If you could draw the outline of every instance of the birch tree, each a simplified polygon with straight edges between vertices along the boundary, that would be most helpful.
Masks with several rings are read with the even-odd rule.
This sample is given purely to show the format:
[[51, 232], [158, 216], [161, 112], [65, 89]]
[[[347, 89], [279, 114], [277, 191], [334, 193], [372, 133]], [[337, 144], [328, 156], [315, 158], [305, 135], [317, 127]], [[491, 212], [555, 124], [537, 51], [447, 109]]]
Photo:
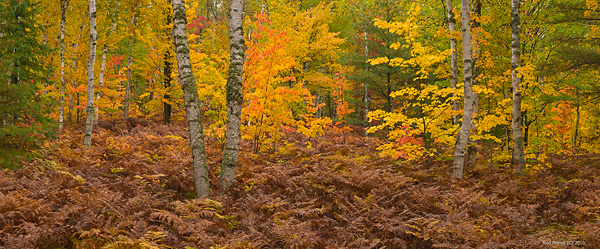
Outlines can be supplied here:
[[[102, 87], [104, 83], [104, 75], [106, 68], [107, 54], [108, 48], [108, 44], [104, 44], [103, 47], [102, 55], [102, 59], [99, 76], [98, 83], [99, 88], [103, 88]], [[109, 37], [112, 36], [114, 31], [116, 27], [116, 16], [111, 25], [111, 27], [109, 33]], [[97, 123], [99, 114], [99, 109], [97, 105], [95, 108], [95, 112], [94, 123]], [[96, 94], [96, 102], [97, 100], [98, 102], [102, 95], [102, 91], [98, 91]], [[118, 16], [118, 11], [117, 14]]]
[[[452, 51], [451, 58], [451, 76], [450, 78], [451, 88], [455, 89], [457, 85], [458, 71], [458, 62], [457, 47], [457, 43], [456, 38], [454, 38], [453, 34], [456, 30], [456, 23], [452, 1], [453, 0], [446, 0], [447, 20], [449, 29], [450, 37], [450, 46]], [[458, 100], [453, 100], [453, 110], [457, 111], [461, 108]], [[453, 124], [459, 124], [459, 116], [454, 114], [453, 119]], [[457, 94], [454, 94], [455, 99]]]
[[519, 168], [524, 167], [525, 162], [524, 153], [524, 142], [522, 134], [522, 121], [521, 110], [522, 94], [520, 88], [521, 79], [518, 75], [518, 69], [520, 66], [520, 57], [521, 53], [520, 48], [521, 44], [520, 39], [521, 26], [520, 21], [520, 0], [511, 0], [511, 27], [512, 33], [511, 38], [512, 58], [511, 62], [512, 84], [512, 127], [513, 149], [513, 164]]
[[61, 0], [61, 12], [60, 31], [60, 35], [59, 33], [60, 39], [60, 93], [59, 100], [60, 104], [59, 109], [59, 129], [62, 129], [64, 121], [64, 108], [65, 86], [65, 35], [66, 13], [67, 7], [68, 5], [67, 0]]
[[186, 111], [186, 117], [189, 128], [190, 140], [190, 146], [192, 150], [194, 177], [197, 197], [206, 197], [210, 194], [208, 172], [206, 160], [206, 153], [203, 130], [202, 119], [199, 107], [199, 101], [196, 83], [192, 70], [190, 59], [186, 25], [187, 21], [184, 0], [173, 0], [173, 37], [174, 47], [178, 68], [178, 76], [184, 95], [184, 103]]
[[[477, 61], [479, 60], [480, 54], [481, 25], [480, 21], [481, 15], [481, 0], [473, 0], [473, 13], [475, 16], [472, 22], [472, 26], [475, 31], [472, 37], [472, 65], [473, 69], [472, 74], [472, 86], [478, 86], [479, 68]], [[469, 167], [474, 167], [476, 162], [477, 154], [476, 140], [470, 139], [468, 148], [467, 153], [467, 160], [466, 165]], [[473, 100], [472, 102], [474, 114], [473, 115], [473, 133], [477, 134], [477, 126], [476, 124], [479, 120], [479, 105], [480, 97], [479, 93], [475, 92], [473, 94]]]
[[471, 43], [470, 12], [470, 0], [462, 0], [462, 7], [461, 11], [462, 23], [463, 53], [463, 68], [464, 90], [464, 105], [463, 118], [459, 135], [455, 148], [454, 154], [453, 171], [453, 177], [458, 178], [462, 178], [464, 168], [468, 142], [470, 138], [470, 133], [472, 126], [472, 119], [474, 111], [473, 106], [472, 72], [473, 70], [472, 64]]
[[226, 87], [227, 93], [227, 118], [226, 139], [223, 154], [223, 159], [221, 167], [221, 185], [225, 188], [230, 187], [234, 180], [238, 161], [239, 145], [241, 137], [240, 127], [241, 125], [241, 113], [243, 100], [242, 91], [242, 78], [245, 49], [245, 44], [243, 34], [243, 24], [242, 20], [243, 8], [243, 0], [231, 0], [229, 18], [230, 50], [230, 60], [229, 73]]
[[94, 72], [94, 68], [96, 53], [96, 40], [97, 36], [96, 25], [96, 7], [95, 0], [89, 0], [90, 27], [90, 44], [88, 64], [87, 81], [87, 92], [86, 121], [84, 137], [84, 144], [87, 149], [91, 144], [91, 138], [93, 126], [94, 116], [94, 96], [94, 79], [95, 77]]

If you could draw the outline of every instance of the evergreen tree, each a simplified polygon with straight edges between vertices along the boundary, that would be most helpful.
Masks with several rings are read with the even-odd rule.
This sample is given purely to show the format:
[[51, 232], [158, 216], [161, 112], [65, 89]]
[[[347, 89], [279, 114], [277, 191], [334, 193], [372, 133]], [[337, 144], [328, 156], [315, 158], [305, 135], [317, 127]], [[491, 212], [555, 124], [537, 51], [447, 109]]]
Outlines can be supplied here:
[[49, 100], [40, 92], [45, 85], [47, 80], [44, 76], [46, 71], [38, 59], [49, 50], [47, 46], [40, 44], [38, 40], [41, 28], [34, 19], [37, 5], [29, 0], [8, 0], [0, 3], [0, 166], [7, 167], [13, 167], [24, 154], [37, 146], [52, 133], [54, 126], [49, 118], [45, 115], [49, 109]]
[[370, 65], [367, 60], [383, 56], [390, 58], [410, 58], [410, 51], [406, 48], [394, 49], [390, 48], [391, 44], [398, 41], [397, 35], [375, 26], [373, 21], [376, 17], [387, 22], [402, 21], [411, 3], [375, 0], [371, 1], [359, 1], [349, 2], [345, 13], [350, 21], [345, 22], [351, 24], [341, 37], [346, 38], [350, 47], [344, 58], [346, 64], [356, 68], [356, 73], [349, 75], [348, 78], [362, 84], [360, 93], [356, 93], [356, 101], [361, 101], [356, 106], [357, 111], [353, 114], [357, 120], [362, 120], [364, 127], [369, 126], [366, 117], [370, 109], [382, 109], [389, 111], [394, 111], [394, 101], [390, 94], [398, 90], [407, 82], [413, 82], [415, 70], [411, 68], [403, 68], [386, 64]]

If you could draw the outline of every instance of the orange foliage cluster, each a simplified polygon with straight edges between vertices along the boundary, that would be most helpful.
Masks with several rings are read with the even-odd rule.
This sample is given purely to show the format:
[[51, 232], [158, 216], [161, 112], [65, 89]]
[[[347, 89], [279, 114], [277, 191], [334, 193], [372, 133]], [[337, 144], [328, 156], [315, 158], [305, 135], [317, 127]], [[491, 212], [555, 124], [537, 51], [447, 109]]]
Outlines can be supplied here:
[[[91, 148], [85, 151], [80, 144], [81, 132], [69, 131], [46, 147], [46, 157], [30, 163], [21, 170], [0, 172], [0, 248], [150, 248], [160, 246], [202, 248], [405, 248], [457, 247], [504, 248], [539, 248], [544, 241], [585, 241], [587, 247], [600, 248], [600, 165], [598, 155], [581, 156], [569, 160], [550, 158], [553, 168], [522, 177], [510, 173], [510, 169], [470, 169], [466, 176], [478, 181], [453, 180], [449, 175], [451, 165], [438, 162], [430, 168], [421, 163], [403, 164], [373, 155], [377, 141], [354, 136], [343, 144], [333, 138], [339, 135], [330, 130], [323, 135], [317, 148], [302, 147], [307, 137], [293, 132], [286, 133], [287, 144], [280, 144], [276, 153], [258, 155], [250, 153], [249, 144], [244, 144], [237, 181], [227, 196], [214, 195], [204, 201], [191, 199], [193, 191], [191, 160], [185, 129], [180, 125], [165, 126], [134, 119], [101, 122]], [[217, 141], [208, 141], [208, 160], [212, 182], [217, 182], [220, 155]], [[216, 185], [214, 193], [223, 192]]]

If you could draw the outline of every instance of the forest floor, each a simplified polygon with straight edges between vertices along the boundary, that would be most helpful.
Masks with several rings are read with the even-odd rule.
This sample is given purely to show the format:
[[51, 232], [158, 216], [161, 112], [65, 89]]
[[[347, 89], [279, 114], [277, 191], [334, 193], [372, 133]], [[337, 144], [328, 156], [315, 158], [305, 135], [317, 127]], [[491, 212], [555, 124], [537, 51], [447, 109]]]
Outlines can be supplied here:
[[[451, 179], [451, 162], [437, 162], [427, 167], [425, 163], [401, 161], [378, 157], [377, 140], [350, 136], [344, 141], [325, 134], [314, 148], [307, 148], [303, 136], [291, 134], [272, 153], [250, 153], [248, 144], [243, 144], [236, 183], [225, 195], [219, 195], [225, 190], [213, 185], [210, 199], [194, 200], [190, 153], [187, 142], [187, 133], [182, 124], [169, 126], [134, 120], [100, 122], [93, 137], [93, 145], [88, 149], [83, 149], [81, 129], [67, 129], [58, 139], [48, 142], [37, 160], [28, 163], [20, 170], [1, 170], [0, 175], [0, 247], [5, 248], [562, 248], [569, 244], [587, 248], [600, 248], [600, 155], [561, 156], [548, 155], [551, 166], [530, 174], [518, 175], [511, 168], [499, 167], [489, 168], [483, 158], [480, 166], [467, 169], [464, 180]], [[217, 140], [209, 140], [207, 149], [211, 183], [217, 183], [221, 154]]]

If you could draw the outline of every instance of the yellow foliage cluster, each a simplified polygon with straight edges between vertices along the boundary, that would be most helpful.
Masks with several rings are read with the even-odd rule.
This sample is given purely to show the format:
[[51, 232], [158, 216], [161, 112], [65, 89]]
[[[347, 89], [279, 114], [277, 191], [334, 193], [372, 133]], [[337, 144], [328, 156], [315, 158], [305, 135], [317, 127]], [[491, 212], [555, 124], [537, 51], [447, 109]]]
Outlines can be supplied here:
[[536, 162], [531, 164], [526, 164], [525, 170], [526, 174], [531, 175], [533, 175], [541, 171], [543, 171], [552, 168], [552, 167], [551, 163], [547, 162], [546, 163], [547, 157], [548, 156], [544, 153], [537, 155], [532, 153], [526, 155], [526, 160], [529, 162]]
[[[452, 109], [453, 97], [452, 99], [453, 90], [448, 88], [441, 88], [431, 85], [421, 85], [422, 89], [408, 88], [393, 93], [392, 97], [405, 99], [406, 104], [393, 113], [377, 110], [370, 113], [370, 121], [378, 121], [382, 123], [369, 129], [370, 134], [380, 130], [388, 130], [388, 142], [379, 147], [383, 156], [391, 156], [395, 158], [401, 157], [407, 159], [417, 159], [425, 155], [429, 157], [439, 155], [443, 155], [447, 151], [438, 151], [438, 147], [443, 148], [447, 147], [453, 144], [455, 139], [456, 126], [450, 122], [453, 113]], [[409, 113], [411, 110], [417, 110], [416, 113]]]
[[[314, 115], [305, 115], [302, 121], [298, 123], [298, 127], [297, 131], [303, 134], [312, 140], [313, 138], [317, 138], [325, 134], [325, 129], [329, 128], [332, 124], [332, 120], [328, 117], [322, 118], [315, 118]], [[312, 143], [308, 140], [307, 144], [309, 148], [312, 147]]]
[[419, 41], [421, 27], [420, 23], [421, 5], [418, 3], [413, 3], [408, 13], [408, 16], [405, 22], [388, 22], [375, 18], [374, 25], [382, 29], [386, 29], [390, 32], [399, 35], [405, 40], [396, 42], [390, 45], [390, 48], [397, 50], [400, 48], [405, 48], [410, 49], [410, 59], [396, 58], [389, 59], [386, 57], [375, 58], [366, 61], [372, 65], [387, 63], [391, 66], [402, 67], [418, 67], [416, 80], [428, 78], [430, 73], [433, 72], [438, 75], [446, 73], [440, 68], [434, 68], [438, 65], [445, 62], [451, 54], [451, 50], [440, 51]]

